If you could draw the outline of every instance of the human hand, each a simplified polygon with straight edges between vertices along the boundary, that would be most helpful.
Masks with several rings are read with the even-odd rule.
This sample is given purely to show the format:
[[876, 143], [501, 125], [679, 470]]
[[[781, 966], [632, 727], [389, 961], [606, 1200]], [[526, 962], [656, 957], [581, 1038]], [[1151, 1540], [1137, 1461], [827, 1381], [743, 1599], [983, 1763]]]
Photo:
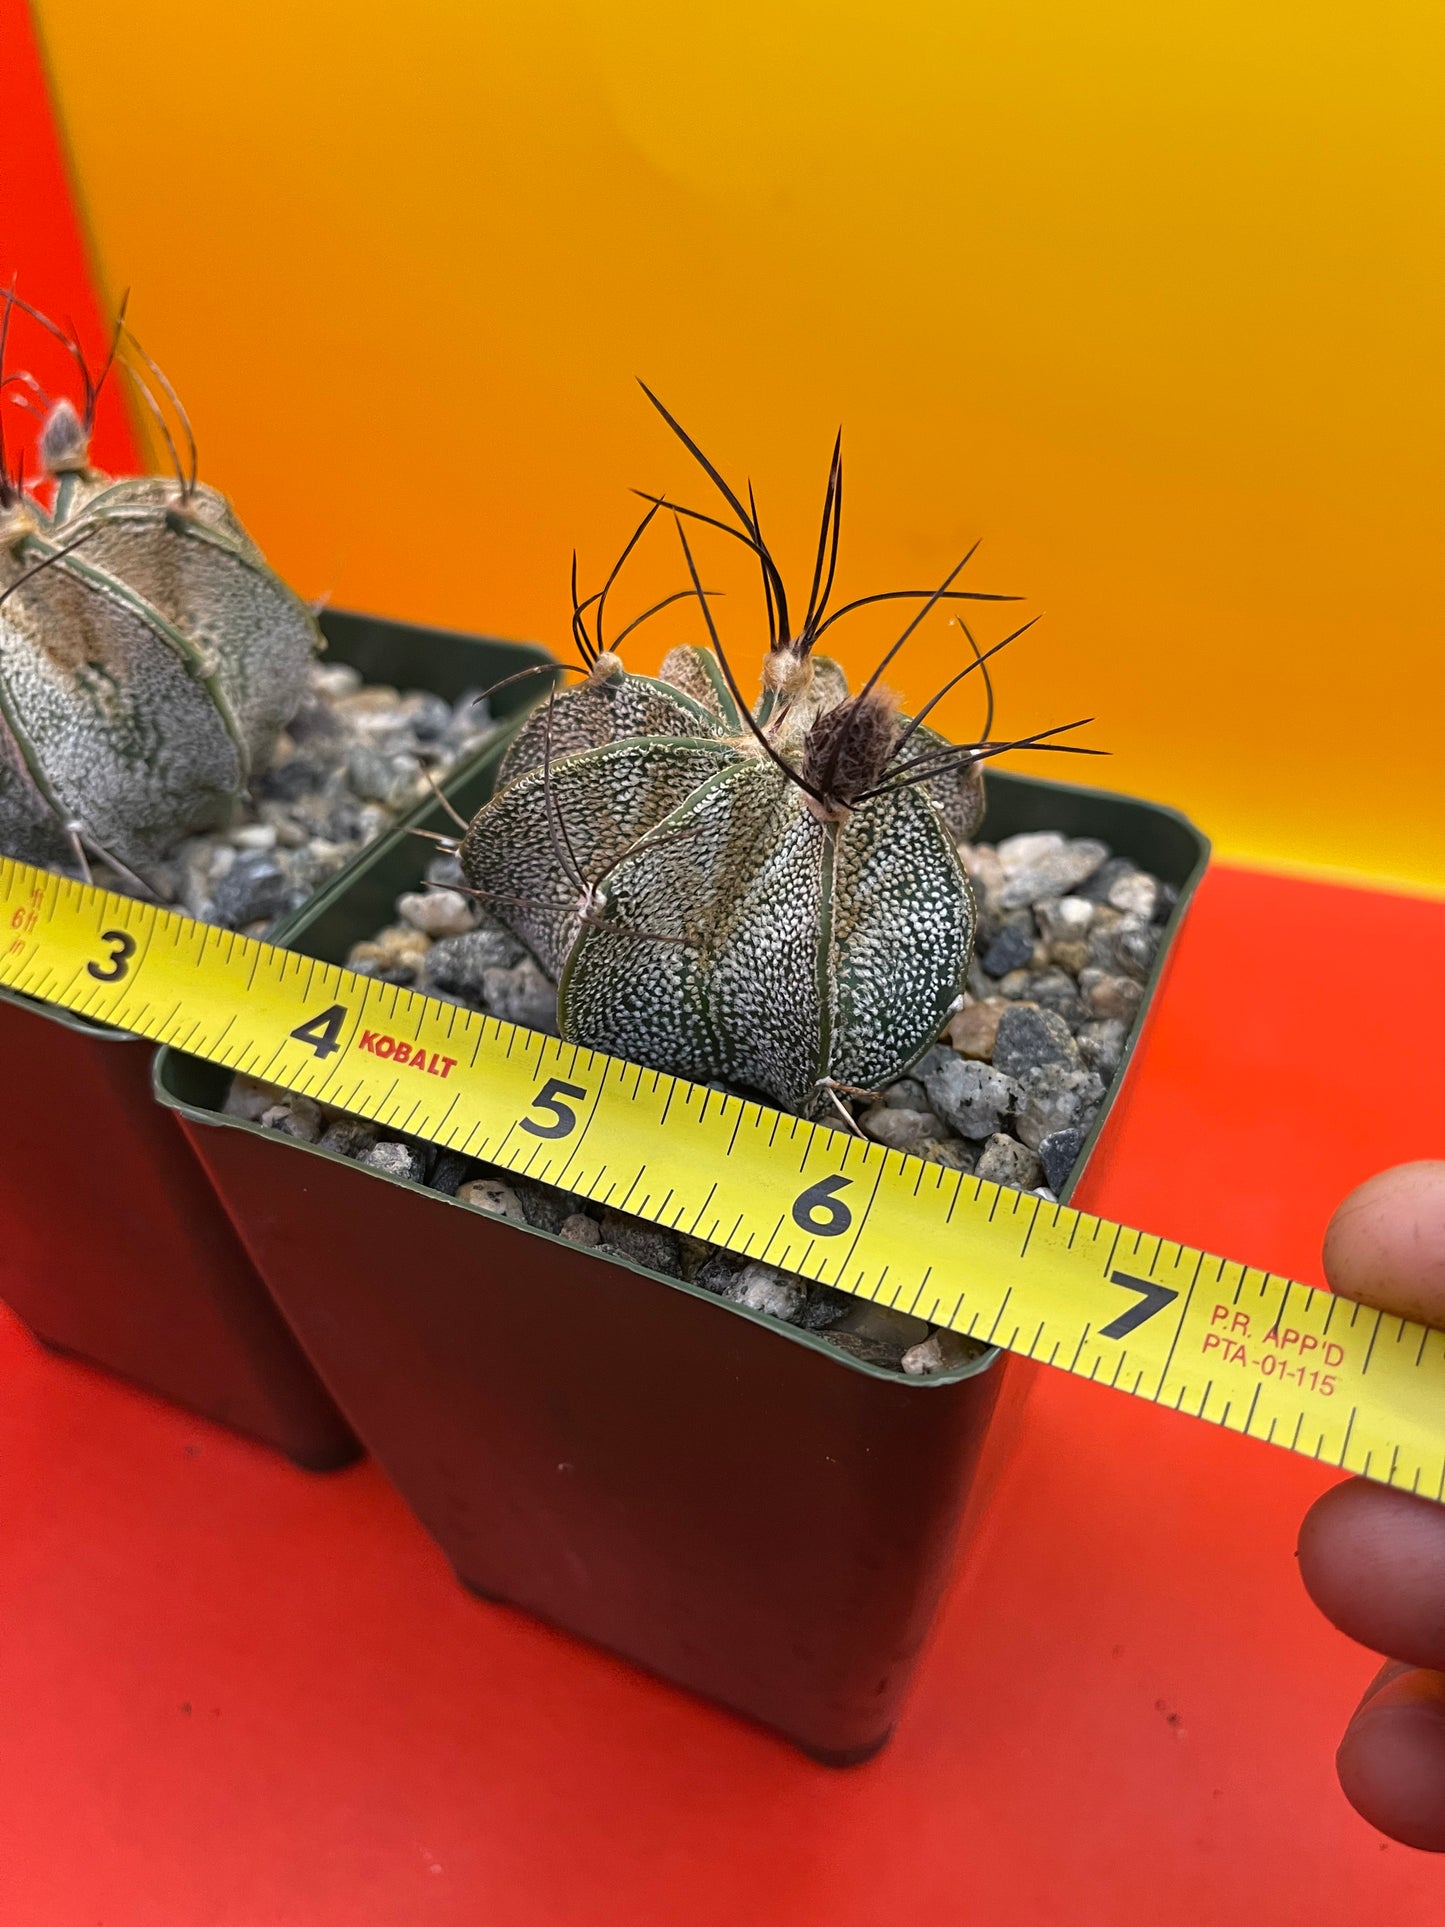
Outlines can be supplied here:
[[[1389, 1659], [1352, 1718], [1336, 1758], [1340, 1781], [1348, 1799], [1374, 1827], [1407, 1845], [1445, 1853], [1445, 1506], [1364, 1480], [1353, 1480], [1332, 1489], [1313, 1506], [1303, 1522], [1299, 1547], [1302, 1576], [1315, 1603], [1346, 1634]], [[1420, 1162], [1389, 1170], [1364, 1183], [1341, 1204], [1326, 1233], [1323, 1261], [1332, 1289], [1344, 1296], [1438, 1327], [1445, 1327], [1445, 1162]]]

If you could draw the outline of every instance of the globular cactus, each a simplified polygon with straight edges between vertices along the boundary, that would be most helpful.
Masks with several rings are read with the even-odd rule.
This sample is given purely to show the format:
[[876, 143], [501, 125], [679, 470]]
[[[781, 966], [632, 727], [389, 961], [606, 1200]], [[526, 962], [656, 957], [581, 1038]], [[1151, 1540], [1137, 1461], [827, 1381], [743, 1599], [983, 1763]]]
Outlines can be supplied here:
[[[50, 512], [9, 468], [0, 438], [0, 850], [28, 861], [86, 863], [87, 852], [142, 876], [187, 835], [225, 825], [301, 700], [320, 635], [309, 609], [268, 567], [223, 496], [197, 481], [193, 439], [186, 464], [175, 453], [175, 477], [110, 478], [89, 465], [89, 445], [100, 384], [76, 346], [62, 334], [82, 373], [82, 406], [61, 398], [49, 407], [38, 442], [42, 471], [56, 489]], [[24, 303], [10, 297], [0, 327], [0, 377], [12, 312]]]
[[[771, 632], [757, 709], [748, 708], [718, 637], [678, 510], [677, 533], [710, 642], [672, 651], [655, 679], [629, 673], [602, 634], [603, 591], [589, 636], [582, 604], [574, 621], [587, 679], [532, 713], [499, 770], [499, 791], [471, 823], [459, 854], [469, 883], [558, 983], [558, 1025], [567, 1039], [681, 1076], [755, 1091], [801, 1113], [821, 1113], [837, 1089], [872, 1090], [901, 1075], [935, 1039], [964, 986], [976, 921], [958, 848], [982, 818], [982, 762], [1008, 745], [984, 740], [958, 749], [898, 712], [878, 676], [919, 619], [942, 598], [974, 599], [953, 587], [894, 593], [922, 598], [923, 609], [856, 696], [815, 644], [832, 619], [827, 614], [841, 518], [842, 470], [835, 446], [812, 589], [802, 627], [792, 635], [783, 582], [763, 542], [757, 520], [668, 416], [718, 486], [762, 568]], [[1003, 643], [975, 654], [961, 676], [979, 668]]]

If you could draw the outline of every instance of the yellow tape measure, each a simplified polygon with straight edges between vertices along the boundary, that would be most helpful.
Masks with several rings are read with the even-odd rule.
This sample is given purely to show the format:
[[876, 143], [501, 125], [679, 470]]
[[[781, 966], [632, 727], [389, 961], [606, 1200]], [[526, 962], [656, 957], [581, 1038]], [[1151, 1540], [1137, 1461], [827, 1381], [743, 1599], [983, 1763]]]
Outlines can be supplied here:
[[1445, 1500], [1445, 1335], [1284, 1279], [445, 1003], [8, 860], [0, 860], [0, 985], [691, 1235], [1138, 1396], [1413, 1492]]

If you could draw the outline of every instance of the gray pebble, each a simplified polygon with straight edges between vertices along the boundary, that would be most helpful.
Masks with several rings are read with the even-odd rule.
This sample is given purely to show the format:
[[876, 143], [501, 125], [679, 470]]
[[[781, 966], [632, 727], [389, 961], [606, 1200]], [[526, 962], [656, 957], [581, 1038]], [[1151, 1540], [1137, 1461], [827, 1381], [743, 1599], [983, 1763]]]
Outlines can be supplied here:
[[1110, 891], [1119, 880], [1136, 872], [1137, 866], [1130, 859], [1112, 856], [1103, 862], [1087, 881], [1080, 887], [1079, 894], [1097, 904], [1108, 904]]
[[263, 1113], [259, 1121], [267, 1128], [309, 1144], [317, 1143], [324, 1131], [324, 1116], [319, 1106], [307, 1097], [296, 1094], [288, 1094]]
[[1046, 1183], [1057, 1196], [1066, 1185], [1083, 1145], [1084, 1133], [1076, 1128], [1067, 1128], [1052, 1133], [1042, 1139], [1037, 1148]]
[[1127, 1026], [1132, 1024], [1142, 1004], [1143, 994], [1142, 986], [1132, 978], [1092, 966], [1080, 973], [1079, 983], [1081, 992], [1089, 1013], [1095, 1019], [1120, 1021]]
[[320, 1148], [351, 1159], [357, 1159], [376, 1142], [378, 1134], [377, 1126], [367, 1120], [349, 1117], [340, 1117], [333, 1120], [320, 1138]]
[[512, 1184], [520, 1200], [528, 1223], [533, 1227], [557, 1235], [566, 1220], [581, 1209], [581, 1201], [574, 1195], [554, 1187], [523, 1178], [513, 1178]]
[[565, 1219], [559, 1227], [557, 1235], [565, 1241], [584, 1248], [595, 1248], [600, 1244], [601, 1228], [597, 1220], [584, 1212], [574, 1212]]
[[1023, 1004], [1014, 1004], [1004, 1011], [1000, 1019], [993, 1055], [993, 1067], [1011, 1077], [1017, 1077], [1041, 1064], [1055, 1063], [1074, 1066], [1079, 1060], [1077, 1048], [1067, 1025], [1056, 1013]]
[[413, 739], [420, 743], [431, 743], [445, 735], [451, 727], [453, 719], [453, 706], [441, 697], [431, 692], [419, 691], [405, 697], [401, 706]]
[[1019, 1081], [1021, 1094], [1014, 1127], [1019, 1140], [1036, 1150], [1046, 1136], [1074, 1127], [1085, 1133], [1091, 1125], [1104, 1093], [1103, 1081], [1094, 1071], [1050, 1062], [1026, 1071]]
[[1142, 982], [1147, 978], [1158, 944], [1158, 929], [1135, 917], [1121, 916], [1108, 923], [1097, 922], [1090, 934], [1089, 949], [1091, 964], [1095, 967]]
[[996, 899], [1000, 908], [1005, 911], [1074, 893], [1108, 856], [1106, 845], [1091, 839], [1067, 840], [1055, 833], [1041, 832], [1007, 838], [998, 847], [999, 858], [1004, 867], [1005, 879]]
[[275, 918], [291, 907], [293, 885], [277, 853], [264, 851], [239, 851], [223, 877], [215, 884], [211, 899], [212, 920], [222, 926], [237, 929], [256, 921]]
[[467, 882], [456, 853], [443, 851], [429, 860], [424, 873], [427, 882], [447, 889], [458, 889]]
[[982, 955], [982, 967], [989, 974], [999, 978], [1030, 963], [1033, 954], [1034, 939], [1026, 929], [1017, 924], [1007, 924], [997, 934]]
[[838, 1325], [850, 1312], [855, 1302], [852, 1296], [825, 1285], [816, 1285], [811, 1290], [801, 1313], [796, 1322], [804, 1329], [819, 1332], [826, 1331]]
[[1054, 1011], [1072, 1031], [1087, 1019], [1088, 1013], [1078, 991], [1076, 980], [1062, 968], [1050, 967], [1029, 972], [1023, 1000], [1038, 1004], [1041, 1008]]
[[745, 1261], [726, 1251], [719, 1250], [712, 1253], [693, 1274], [691, 1281], [702, 1289], [719, 1296], [728, 1296], [738, 1275], [744, 1267]]
[[[925, 1083], [933, 1110], [957, 1136], [978, 1140], [989, 1137], [1001, 1128], [1003, 1118], [1014, 1110], [1019, 1090], [1014, 1078], [999, 1068], [997, 1044], [994, 1064], [961, 1057], [949, 1050], [935, 1069], [931, 1069]], [[1005, 1019], [1000, 1019], [1000, 1036]]]
[[480, 1003], [485, 1000], [484, 975], [488, 970], [511, 968], [525, 955], [524, 946], [495, 920], [484, 919], [479, 927], [463, 934], [438, 939], [426, 952], [424, 978], [426, 984]]
[[609, 1209], [604, 1212], [601, 1233], [602, 1245], [646, 1269], [672, 1277], [682, 1277], [681, 1255], [676, 1239], [670, 1231]]
[[1088, 898], [1071, 895], [1041, 903], [1035, 912], [1041, 934], [1047, 943], [1074, 942], [1086, 937], [1095, 913], [1095, 906]]
[[278, 1093], [273, 1087], [264, 1085], [244, 1075], [238, 1074], [233, 1079], [222, 1108], [223, 1114], [250, 1122], [260, 1122], [265, 1113], [277, 1105]]
[[986, 843], [960, 845], [958, 853], [981, 908], [995, 899], [1005, 880], [1005, 871], [995, 848]]
[[1156, 926], [1139, 923], [1130, 916], [1119, 926], [1114, 935], [1114, 948], [1121, 974], [1132, 977], [1141, 983], [1146, 982], [1156, 956], [1160, 933]]
[[422, 1181], [426, 1166], [426, 1155], [413, 1145], [391, 1140], [379, 1140], [361, 1153], [358, 1162], [368, 1168], [391, 1177], [417, 1183]]
[[486, 1007], [498, 1018], [525, 1028], [553, 1034], [557, 1033], [557, 992], [533, 958], [526, 956], [509, 968], [493, 968], [482, 971], [482, 994]]
[[1147, 922], [1153, 920], [1158, 902], [1158, 885], [1153, 877], [1141, 871], [1135, 871], [1119, 877], [1109, 887], [1106, 900], [1111, 906], [1128, 915], [1142, 918]]
[[335, 704], [356, 693], [364, 686], [361, 672], [351, 665], [338, 662], [316, 663], [311, 670], [310, 681], [312, 690]]
[[1126, 1024], [1116, 1018], [1085, 1023], [1078, 1032], [1076, 1039], [1081, 1058], [1085, 1065], [1099, 1074], [1107, 1083], [1116, 1075], [1122, 1062], [1128, 1033]]
[[930, 1328], [924, 1320], [870, 1300], [854, 1297], [851, 1309], [839, 1328], [850, 1334], [887, 1344], [894, 1349], [895, 1358], [901, 1358], [903, 1351], [926, 1337]]
[[444, 1195], [455, 1196], [460, 1187], [475, 1174], [476, 1166], [474, 1160], [454, 1150], [443, 1149], [438, 1154], [426, 1180], [428, 1188]]
[[1001, 874], [994, 884], [995, 890], [1000, 889], [1009, 877], [1037, 862], [1057, 857], [1064, 851], [1066, 839], [1059, 831], [1030, 831], [1015, 834], [1000, 841], [993, 850]]
[[997, 980], [984, 970], [975, 957], [970, 962], [966, 977], [966, 987], [969, 995], [977, 1001], [984, 1002], [998, 994]]
[[352, 749], [347, 759], [346, 772], [349, 786], [354, 795], [364, 801], [384, 802], [395, 780], [391, 759], [369, 745], [362, 744]]
[[940, 1138], [924, 1140], [909, 1147], [909, 1154], [927, 1162], [937, 1163], [949, 1169], [968, 1174], [975, 1169], [975, 1157], [972, 1148], [960, 1138]]
[[977, 1176], [988, 1181], [1026, 1191], [1033, 1189], [1041, 1181], [1042, 1167], [1036, 1154], [1014, 1138], [999, 1134], [990, 1138], [979, 1158], [976, 1170]]
[[821, 1333], [826, 1342], [859, 1362], [888, 1370], [898, 1370], [903, 1354], [896, 1344], [841, 1330], [833, 1329]]
[[919, 1111], [927, 1108], [927, 1097], [925, 1087], [917, 1077], [909, 1075], [897, 1079], [883, 1091], [882, 1103], [896, 1109]]
[[908, 1110], [879, 1104], [862, 1113], [858, 1120], [865, 1133], [873, 1140], [894, 1149], [909, 1150], [919, 1141], [941, 1135], [939, 1118], [931, 1111]]
[[253, 781], [253, 793], [260, 799], [272, 802], [293, 802], [322, 788], [329, 773], [329, 765], [323, 757], [314, 753], [296, 752], [281, 764], [274, 764]]

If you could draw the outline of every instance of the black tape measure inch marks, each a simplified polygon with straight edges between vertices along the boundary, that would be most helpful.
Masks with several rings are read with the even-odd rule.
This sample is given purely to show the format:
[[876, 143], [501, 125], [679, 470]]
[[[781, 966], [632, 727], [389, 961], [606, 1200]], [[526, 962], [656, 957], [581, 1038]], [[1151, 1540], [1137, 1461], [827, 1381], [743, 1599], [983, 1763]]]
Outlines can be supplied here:
[[1404, 1489], [1445, 1501], [1445, 1335], [1282, 1278], [667, 1076], [7, 859], [0, 861], [0, 985], [500, 1166], [1182, 1412]]

